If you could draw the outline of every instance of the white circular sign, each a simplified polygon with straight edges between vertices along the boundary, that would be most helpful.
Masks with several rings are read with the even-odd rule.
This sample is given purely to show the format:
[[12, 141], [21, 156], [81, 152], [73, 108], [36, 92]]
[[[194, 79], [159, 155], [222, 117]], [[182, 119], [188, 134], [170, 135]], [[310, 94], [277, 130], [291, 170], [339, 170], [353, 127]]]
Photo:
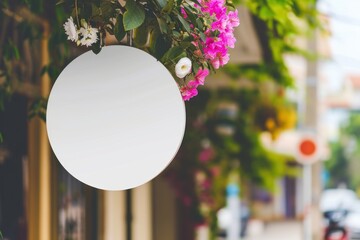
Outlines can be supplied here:
[[136, 187], [151, 180], [164, 170], [174, 157], [180, 147], [184, 134], [186, 118], [185, 107], [177, 85], [169, 71], [153, 57], [145, 52], [138, 49], [124, 46], [111, 46], [103, 48], [98, 55], [88, 52], [78, 57], [67, 66], [60, 75], [54, 85], [50, 94], [47, 110], [47, 127], [49, 140], [55, 154], [65, 169], [76, 178], [86, 184], [100, 189], [111, 190], [123, 190]]

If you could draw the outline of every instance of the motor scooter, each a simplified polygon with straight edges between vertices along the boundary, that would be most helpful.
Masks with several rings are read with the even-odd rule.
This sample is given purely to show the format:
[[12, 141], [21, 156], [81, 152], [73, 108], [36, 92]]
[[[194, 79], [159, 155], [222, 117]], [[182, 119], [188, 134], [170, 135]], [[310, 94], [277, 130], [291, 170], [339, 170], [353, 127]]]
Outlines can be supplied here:
[[335, 210], [333, 211], [324, 213], [324, 216], [327, 221], [327, 227], [326, 225], [324, 236], [324, 240], [348, 240], [348, 232], [344, 223], [347, 215], [347, 211], [345, 210]]

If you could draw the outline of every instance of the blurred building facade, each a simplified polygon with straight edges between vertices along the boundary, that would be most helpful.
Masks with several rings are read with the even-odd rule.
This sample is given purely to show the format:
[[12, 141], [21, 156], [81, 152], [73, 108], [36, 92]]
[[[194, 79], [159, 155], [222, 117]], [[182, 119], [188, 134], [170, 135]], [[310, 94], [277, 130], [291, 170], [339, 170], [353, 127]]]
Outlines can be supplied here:
[[[59, 163], [51, 151], [47, 138], [45, 124], [41, 119], [27, 119], [29, 100], [39, 93], [43, 96], [47, 95], [50, 89], [50, 81], [45, 74], [39, 82], [28, 81], [11, 100], [0, 115], [0, 129], [4, 134], [4, 143], [0, 145], [0, 228], [7, 239], [14, 240], [115, 240], [192, 240], [197, 233], [184, 231], [186, 224], [191, 224], [190, 214], [182, 206], [167, 179], [161, 176], [149, 183], [129, 191], [112, 192], [94, 189], [83, 184], [72, 177]], [[285, 177], [277, 181], [278, 191], [274, 194], [255, 188], [245, 196], [252, 205], [254, 217], [264, 220], [289, 219], [301, 218], [304, 212], [302, 200], [302, 177]], [[251, 16], [245, 8], [239, 8], [242, 25], [237, 31], [237, 38], [241, 39], [232, 53], [232, 62], [236, 64], [243, 63], [252, 64], [262, 62], [263, 50]], [[303, 58], [293, 57], [289, 59], [289, 67], [294, 69], [294, 75], [300, 90], [297, 96], [293, 94], [293, 101], [298, 103], [304, 100], [307, 63]], [[243, 81], [234, 82], [225, 74], [219, 73], [208, 81], [207, 87], [211, 89], [231, 86], [240, 88], [250, 86], [251, 82]], [[41, 65], [34, 67], [38, 71], [50, 61], [44, 46], [48, 39], [44, 38], [38, 45], [42, 52], [35, 56]], [[199, 234], [206, 234], [206, 229], [199, 227]], [[284, 147], [280, 136], [278, 144], [271, 141], [270, 145], [279, 144]], [[294, 160], [293, 167], [299, 167]]]

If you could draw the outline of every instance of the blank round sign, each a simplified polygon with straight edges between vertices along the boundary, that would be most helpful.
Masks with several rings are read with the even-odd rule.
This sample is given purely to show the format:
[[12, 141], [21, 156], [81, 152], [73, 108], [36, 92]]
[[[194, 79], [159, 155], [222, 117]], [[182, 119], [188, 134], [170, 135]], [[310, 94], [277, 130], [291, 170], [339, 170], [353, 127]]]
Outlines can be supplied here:
[[174, 157], [180, 147], [184, 134], [186, 118], [185, 107], [177, 85], [172, 76], [166, 68], [152, 56], [138, 49], [125, 46], [110, 46], [103, 48], [98, 55], [88, 52], [78, 57], [67, 66], [60, 75], [52, 88], [48, 102], [47, 115], [47, 128], [49, 140], [53, 150], [58, 159], [65, 169], [76, 178], [84, 183], [97, 188], [107, 190], [123, 190], [136, 187], [151, 180], [164, 170]]

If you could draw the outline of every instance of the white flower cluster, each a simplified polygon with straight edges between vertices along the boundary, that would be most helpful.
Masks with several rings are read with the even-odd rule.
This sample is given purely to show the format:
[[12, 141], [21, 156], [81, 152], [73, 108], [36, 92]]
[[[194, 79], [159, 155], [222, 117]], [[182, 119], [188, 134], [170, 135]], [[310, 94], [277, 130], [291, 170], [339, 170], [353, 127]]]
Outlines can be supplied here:
[[68, 36], [68, 40], [75, 42], [76, 42], [77, 45], [82, 45], [88, 47], [97, 42], [98, 40], [98, 36], [97, 38], [98, 29], [96, 28], [92, 28], [83, 18], [81, 21], [81, 25], [80, 29], [78, 29], [74, 22], [72, 17], [70, 17], [64, 25], [65, 32]]

